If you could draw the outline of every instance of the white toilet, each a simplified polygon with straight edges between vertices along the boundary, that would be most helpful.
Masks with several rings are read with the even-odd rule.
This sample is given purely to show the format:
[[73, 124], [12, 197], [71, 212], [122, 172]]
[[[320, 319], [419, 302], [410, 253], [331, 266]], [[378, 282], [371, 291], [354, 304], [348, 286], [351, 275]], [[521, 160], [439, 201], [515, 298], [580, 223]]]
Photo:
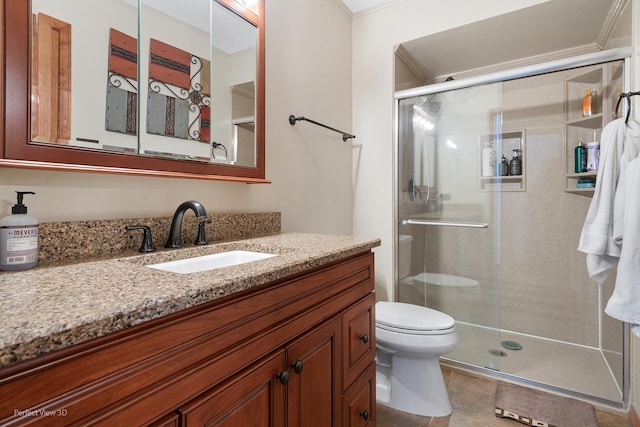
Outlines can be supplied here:
[[[398, 302], [377, 302], [376, 307], [376, 335], [377, 357], [376, 389], [377, 401], [382, 404], [402, 411], [425, 416], [448, 416], [452, 410], [448, 394], [439, 364], [439, 357], [454, 350], [458, 341], [454, 319], [447, 314], [422, 306]], [[399, 264], [400, 278], [408, 276], [412, 241], [412, 236], [400, 236], [400, 245], [404, 245], [401, 252], [403, 256]]]
[[449, 415], [452, 410], [448, 394], [439, 363], [439, 357], [454, 350], [458, 341], [454, 319], [447, 315], [432, 309], [411, 304], [395, 302], [376, 302], [376, 336], [377, 358], [376, 386], [377, 402], [398, 410], [419, 415], [439, 417]]

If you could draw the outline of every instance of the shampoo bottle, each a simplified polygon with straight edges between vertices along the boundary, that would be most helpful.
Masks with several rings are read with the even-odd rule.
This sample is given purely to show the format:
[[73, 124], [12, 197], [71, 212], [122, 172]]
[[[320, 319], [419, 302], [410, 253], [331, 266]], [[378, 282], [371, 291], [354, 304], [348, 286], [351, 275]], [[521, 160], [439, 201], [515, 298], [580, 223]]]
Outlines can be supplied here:
[[522, 175], [522, 161], [520, 157], [520, 149], [513, 149], [514, 155], [509, 164], [509, 175], [512, 176], [518, 176]]
[[33, 192], [17, 192], [17, 204], [12, 207], [12, 215], [4, 217], [0, 221], [0, 270], [23, 270], [36, 266], [38, 259], [38, 222], [36, 218], [27, 215], [27, 207], [23, 203], [23, 198], [24, 194], [36, 194]]
[[579, 173], [586, 172], [587, 168], [587, 156], [586, 149], [583, 145], [582, 141], [578, 141], [578, 145], [574, 148], [574, 169], [575, 173]]
[[586, 149], [586, 171], [598, 171], [599, 167], [600, 144], [597, 139], [597, 132], [594, 128], [593, 135], [593, 141], [588, 143]]
[[592, 116], [593, 113], [592, 108], [592, 93], [591, 89], [586, 89], [586, 95], [582, 100], [582, 107], [583, 115], [584, 117], [591, 116]]
[[491, 142], [487, 142], [482, 150], [482, 176], [485, 177], [496, 176], [496, 152], [494, 147]]
[[587, 154], [586, 171], [597, 171], [599, 168], [599, 158], [600, 144], [598, 141], [594, 141], [587, 144]]

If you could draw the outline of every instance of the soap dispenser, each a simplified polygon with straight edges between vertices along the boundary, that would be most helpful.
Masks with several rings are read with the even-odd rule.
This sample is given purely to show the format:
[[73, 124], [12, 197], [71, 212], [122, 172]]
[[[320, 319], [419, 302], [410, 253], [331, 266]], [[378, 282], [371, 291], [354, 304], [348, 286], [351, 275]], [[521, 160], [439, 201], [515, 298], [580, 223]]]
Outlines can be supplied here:
[[514, 176], [518, 176], [522, 175], [522, 162], [520, 156], [520, 149], [513, 149], [514, 155], [509, 164], [509, 175]]
[[504, 155], [503, 154], [501, 159], [500, 166], [500, 171], [499, 175], [502, 176], [508, 176], [509, 174], [509, 163]]
[[26, 194], [36, 194], [33, 192], [21, 192], [17, 191], [17, 204], [12, 207], [12, 215], [4, 217], [0, 221], [0, 270], [23, 270], [36, 266], [38, 259], [38, 219], [27, 215], [27, 206], [23, 204], [23, 196]]

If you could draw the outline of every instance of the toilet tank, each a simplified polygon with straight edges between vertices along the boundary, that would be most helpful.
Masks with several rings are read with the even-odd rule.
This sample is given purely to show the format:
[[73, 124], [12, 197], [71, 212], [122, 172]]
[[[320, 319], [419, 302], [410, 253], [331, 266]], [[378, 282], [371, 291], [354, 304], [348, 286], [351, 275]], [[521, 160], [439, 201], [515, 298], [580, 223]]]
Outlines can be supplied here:
[[399, 235], [398, 244], [398, 268], [399, 278], [401, 279], [408, 276], [410, 274], [411, 256], [411, 252], [413, 237], [410, 235]]

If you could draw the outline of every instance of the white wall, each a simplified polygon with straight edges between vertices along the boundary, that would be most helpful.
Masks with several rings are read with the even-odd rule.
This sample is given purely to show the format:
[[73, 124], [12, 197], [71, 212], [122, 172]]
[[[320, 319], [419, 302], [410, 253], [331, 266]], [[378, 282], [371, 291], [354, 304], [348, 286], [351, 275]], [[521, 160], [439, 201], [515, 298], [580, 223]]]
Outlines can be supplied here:
[[449, 0], [445, 2], [433, 0], [403, 0], [355, 17], [353, 23], [353, 128], [363, 148], [354, 154], [354, 222], [353, 228], [354, 234], [376, 236], [382, 238], [382, 246], [376, 249], [376, 291], [378, 300], [392, 299], [394, 294], [393, 286], [394, 184], [393, 156], [394, 150], [393, 105], [394, 82], [393, 49], [397, 44], [480, 20], [544, 2], [544, 0], [516, 0], [507, 2], [499, 0]]
[[320, 3], [316, 0], [284, 1], [267, 0], [266, 20], [267, 30], [266, 90], [267, 94], [266, 117], [266, 175], [274, 183], [267, 185], [254, 185], [211, 181], [27, 170], [0, 168], [0, 217], [9, 214], [11, 205], [15, 203], [15, 191], [34, 190], [38, 195], [24, 197], [30, 213], [42, 222], [151, 216], [170, 216], [182, 201], [192, 199], [202, 202], [209, 212], [237, 212], [282, 211], [283, 230], [343, 234], [352, 234], [351, 145], [343, 142], [341, 136], [306, 123], [299, 123], [294, 127], [287, 122], [289, 114], [304, 115], [335, 127], [351, 130], [351, 16], [337, 1], [327, 0]]
[[293, 1], [267, 0], [267, 43], [266, 47], [267, 75], [266, 99], [267, 157], [266, 161], [268, 178], [275, 182], [266, 191], [252, 191], [253, 202], [259, 205], [271, 204], [283, 211], [283, 226], [285, 230], [305, 230], [327, 233], [352, 234], [352, 195], [351, 174], [352, 144], [343, 142], [341, 135], [306, 122], [299, 122], [292, 127], [288, 121], [288, 115], [303, 116], [345, 131], [351, 131], [352, 103], [351, 78], [351, 16], [336, 0], [299, 0]]

